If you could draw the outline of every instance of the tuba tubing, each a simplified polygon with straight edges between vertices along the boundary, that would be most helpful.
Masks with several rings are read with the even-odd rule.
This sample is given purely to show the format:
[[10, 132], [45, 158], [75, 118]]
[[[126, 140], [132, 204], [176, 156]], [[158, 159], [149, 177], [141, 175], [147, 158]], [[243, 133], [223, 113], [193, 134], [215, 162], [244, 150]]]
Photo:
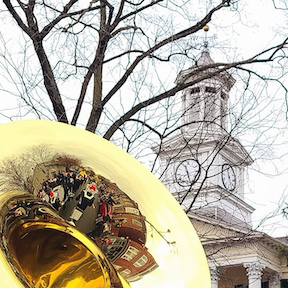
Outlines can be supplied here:
[[[171, 287], [188, 288], [192, 287], [211, 288], [211, 283], [208, 263], [202, 245], [190, 220], [172, 195], [159, 180], [155, 177], [136, 160], [113, 144], [94, 134], [66, 124], [42, 120], [26, 120], [0, 125], [0, 133], [5, 141], [0, 141], [0, 163], [2, 170], [0, 181], [0, 189], [5, 192], [0, 197], [0, 287], [20, 287], [63, 287], [124, 288], [128, 287], [139, 288], [153, 287], [162, 288]], [[33, 182], [28, 185], [15, 185], [15, 177], [10, 183], [6, 182], [13, 170], [17, 177], [24, 176]], [[79, 187], [72, 187], [65, 173], [74, 173], [82, 179]], [[74, 163], [72, 169], [68, 168], [63, 164], [69, 158], [73, 160], [80, 160], [80, 164]], [[58, 186], [49, 180], [55, 180], [55, 175], [62, 178], [55, 182], [67, 183]], [[49, 189], [42, 187], [46, 183]], [[35, 162], [38, 156], [41, 161]]]
[[85, 235], [79, 231], [72, 225], [62, 219], [50, 205], [27, 193], [19, 191], [10, 191], [0, 195], [0, 220], [1, 241], [0, 239], [1, 251], [0, 255], [1, 283], [1, 287], [107, 287], [124, 288], [130, 286], [117, 272], [113, 266], [99, 248]]

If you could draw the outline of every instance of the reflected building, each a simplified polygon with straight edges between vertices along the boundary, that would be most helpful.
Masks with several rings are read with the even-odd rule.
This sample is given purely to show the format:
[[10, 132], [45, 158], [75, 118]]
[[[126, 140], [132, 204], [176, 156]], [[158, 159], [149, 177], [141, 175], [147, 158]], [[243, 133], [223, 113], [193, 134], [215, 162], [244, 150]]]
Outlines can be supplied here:
[[157, 268], [157, 264], [145, 245], [147, 232], [146, 228], [145, 217], [141, 212], [136, 202], [120, 189], [117, 185], [101, 175], [97, 175], [90, 167], [75, 166], [67, 167], [66, 163], [56, 162], [48, 162], [37, 165], [34, 170], [33, 187], [34, 185], [34, 194], [39, 197], [42, 201], [46, 202], [53, 206], [60, 216], [78, 229], [92, 239], [111, 262], [121, 276], [130, 282], [139, 280], [146, 274]]

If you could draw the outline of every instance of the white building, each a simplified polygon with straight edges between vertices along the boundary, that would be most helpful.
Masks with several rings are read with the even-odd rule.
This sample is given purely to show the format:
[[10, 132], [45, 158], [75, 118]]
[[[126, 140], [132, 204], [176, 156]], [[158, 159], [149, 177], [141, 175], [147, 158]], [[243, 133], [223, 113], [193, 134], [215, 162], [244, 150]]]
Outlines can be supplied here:
[[[195, 66], [180, 73], [177, 78], [177, 82], [193, 81], [194, 77], [200, 77], [204, 80], [183, 90], [182, 97], [182, 125], [179, 133], [162, 143], [160, 149], [160, 162], [163, 176], [161, 180], [181, 204], [197, 231], [206, 252], [211, 270], [212, 288], [238, 288], [242, 287], [257, 288], [265, 287], [274, 288], [288, 288], [288, 273], [286, 257], [280, 256], [280, 250], [288, 246], [280, 241], [284, 239], [276, 239], [252, 229], [251, 215], [254, 210], [245, 200], [245, 169], [254, 162], [249, 154], [238, 140], [231, 136], [228, 120], [228, 104], [229, 92], [235, 82], [232, 76], [227, 72], [218, 73], [207, 49], [202, 54], [196, 65], [203, 68], [202, 72], [195, 74]], [[216, 74], [212, 77], [205, 77], [209, 73]]]

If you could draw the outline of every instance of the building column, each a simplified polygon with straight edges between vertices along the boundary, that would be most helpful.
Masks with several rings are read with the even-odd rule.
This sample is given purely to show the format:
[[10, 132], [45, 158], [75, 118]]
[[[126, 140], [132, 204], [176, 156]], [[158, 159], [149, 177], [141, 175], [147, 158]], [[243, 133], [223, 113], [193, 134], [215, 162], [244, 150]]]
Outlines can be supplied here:
[[219, 273], [217, 267], [213, 267], [212, 269], [210, 266], [211, 285], [212, 284], [211, 288], [218, 288]]
[[281, 273], [275, 272], [277, 273], [275, 273], [268, 278], [269, 282], [269, 288], [280, 288], [281, 275], [282, 277]]
[[261, 288], [261, 281], [262, 271], [265, 267], [265, 265], [261, 264], [258, 260], [257, 262], [245, 263], [243, 264], [246, 269], [248, 278], [249, 288]]

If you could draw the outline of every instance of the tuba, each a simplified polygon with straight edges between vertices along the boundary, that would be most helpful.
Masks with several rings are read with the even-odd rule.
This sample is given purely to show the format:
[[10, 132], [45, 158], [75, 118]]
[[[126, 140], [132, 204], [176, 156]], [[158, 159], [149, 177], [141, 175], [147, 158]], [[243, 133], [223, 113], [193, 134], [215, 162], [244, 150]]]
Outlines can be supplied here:
[[41, 120], [12, 122], [1, 126], [0, 131], [2, 140], [0, 146], [0, 187], [2, 191], [0, 195], [0, 275], [1, 287], [97, 287], [101, 288], [150, 287], [196, 287], [207, 288], [211, 287], [209, 268], [201, 243], [189, 219], [171, 194], [154, 176], [132, 157], [108, 141], [94, 134], [66, 124]]

